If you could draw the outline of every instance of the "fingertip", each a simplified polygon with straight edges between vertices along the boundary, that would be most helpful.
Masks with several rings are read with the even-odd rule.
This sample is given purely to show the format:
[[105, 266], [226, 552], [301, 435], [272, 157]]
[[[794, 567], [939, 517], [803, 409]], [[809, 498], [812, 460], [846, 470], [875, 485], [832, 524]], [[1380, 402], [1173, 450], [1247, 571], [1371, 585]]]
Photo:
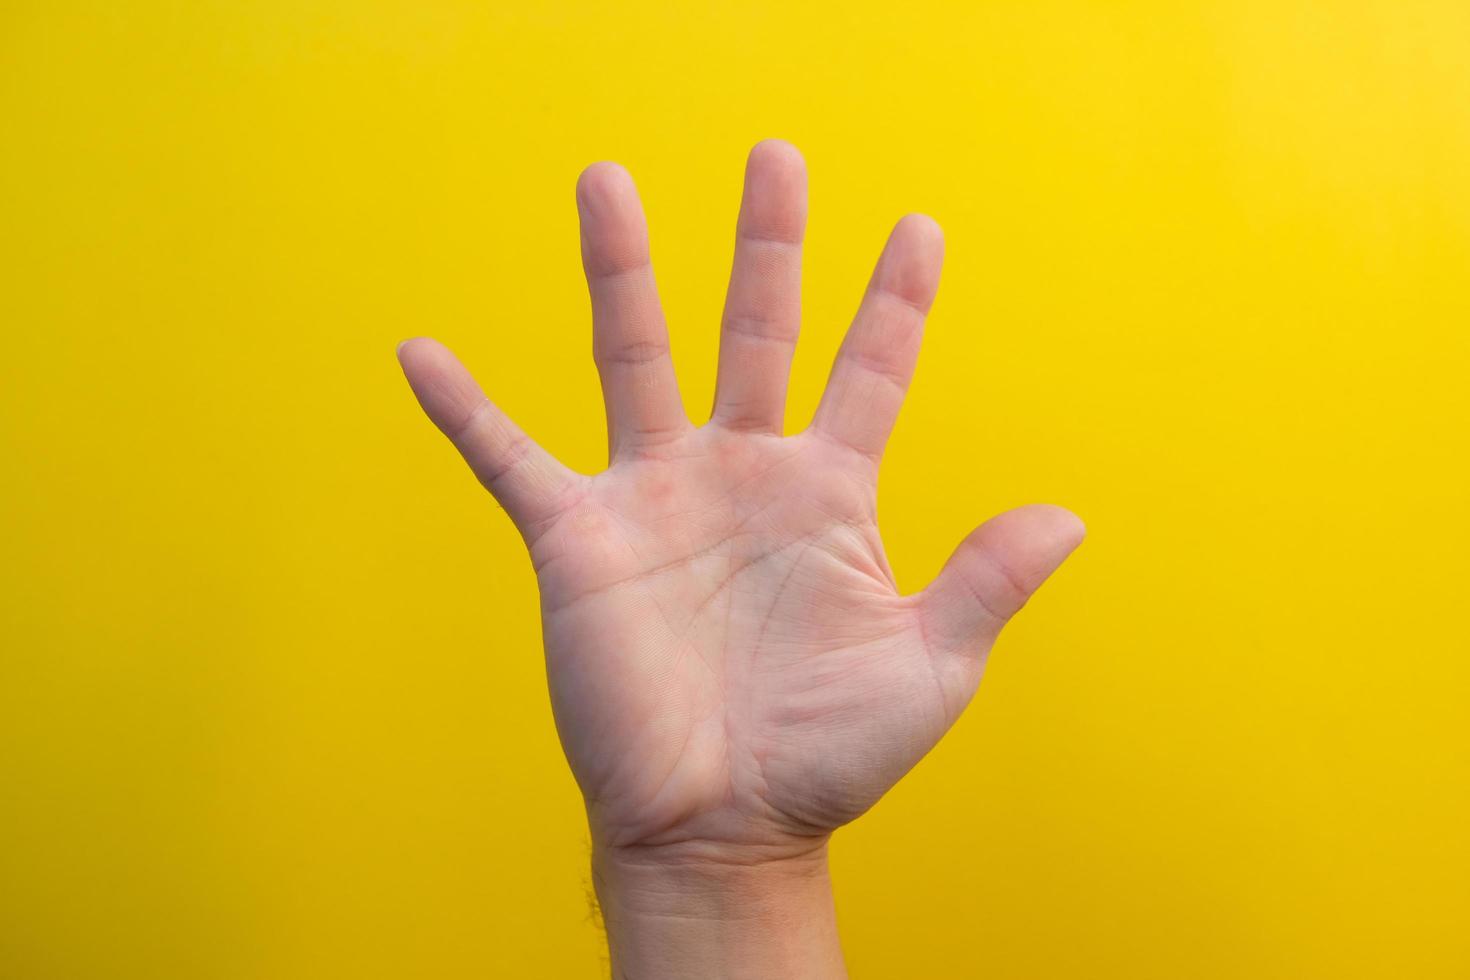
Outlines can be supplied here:
[[1014, 540], [1027, 543], [1057, 564], [1079, 547], [1085, 538], [1087, 530], [1081, 518], [1066, 508], [1051, 504], [1034, 504], [1013, 509], [994, 520], [1008, 532], [1007, 536]]
[[1047, 514], [1057, 540], [1069, 553], [1079, 547], [1086, 537], [1087, 529], [1085, 522], [1074, 512], [1061, 506], [1048, 504], [1032, 505], [1039, 511]]
[[625, 167], [614, 161], [604, 160], [595, 162], [585, 167], [579, 176], [576, 185], [576, 197], [579, 205], [585, 209], [601, 201], [616, 197], [633, 189], [632, 176]]
[[912, 212], [901, 217], [894, 227], [893, 237], [901, 237], [932, 252], [936, 251], [942, 256], [944, 245], [944, 233], [942, 227], [936, 219], [926, 213]]
[[1085, 521], [1078, 515], [1071, 511], [1061, 508], [1063, 512], [1070, 518], [1072, 531], [1071, 532], [1074, 550], [1085, 541], [1088, 531]]
[[406, 353], [415, 347], [425, 343], [433, 343], [429, 338], [421, 336], [416, 336], [399, 341], [395, 348], [395, 354], [399, 361], [402, 362]]
[[890, 233], [878, 271], [876, 285], [924, 312], [930, 309], [937, 294], [944, 253], [943, 233], [936, 221], [927, 215], [915, 213], [903, 216]]
[[793, 170], [805, 170], [805, 162], [803, 154], [792, 142], [778, 138], [767, 138], [756, 143], [749, 152], [747, 160], [747, 168], [753, 168], [769, 166]]
[[404, 371], [412, 374], [415, 370], [442, 360], [446, 357], [453, 360], [453, 354], [439, 341], [427, 336], [418, 336], [403, 340], [396, 346], [396, 356]]
[[751, 151], [747, 163], [738, 225], [742, 235], [764, 240], [800, 244], [804, 236], [807, 210], [806, 171], [801, 155], [794, 146], [782, 140], [768, 139], [757, 144]]
[[578, 180], [576, 194], [584, 265], [590, 277], [603, 276], [636, 268], [648, 262], [647, 225], [638, 193], [631, 176], [623, 166], [611, 161], [600, 161], [585, 168]]

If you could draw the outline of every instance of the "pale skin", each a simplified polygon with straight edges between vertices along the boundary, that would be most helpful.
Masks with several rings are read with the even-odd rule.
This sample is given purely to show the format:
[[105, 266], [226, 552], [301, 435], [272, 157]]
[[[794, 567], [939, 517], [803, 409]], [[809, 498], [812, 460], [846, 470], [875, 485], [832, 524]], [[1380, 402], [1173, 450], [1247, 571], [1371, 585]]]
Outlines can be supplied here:
[[558, 732], [586, 804], [592, 842], [594, 882], [607, 927], [613, 975], [619, 979], [845, 977], [827, 870], [827, 843], [833, 831], [864, 813], [939, 741], [970, 701], [998, 632], [1083, 538], [1082, 522], [1059, 506], [1033, 505], [1000, 514], [967, 536], [932, 583], [916, 594], [901, 595], [884, 552], [875, 514], [879, 462], [915, 368], [925, 317], [936, 295], [944, 246], [938, 225], [923, 215], [906, 215], [893, 229], [839, 352], [815, 417], [800, 433], [782, 433], [787, 381], [800, 321], [801, 242], [806, 221], [806, 169], [794, 146], [769, 139], [749, 153], [721, 334], [716, 397], [710, 419], [695, 426], [682, 405], [652, 271], [646, 222], [631, 177], [615, 163], [595, 163], [581, 174], [576, 195], [609, 440], [609, 466], [594, 476], [571, 471], [529, 438], [491, 401], [446, 347], [423, 337], [400, 344], [399, 358], [418, 401], [516, 523], [538, 574], [548, 679]]

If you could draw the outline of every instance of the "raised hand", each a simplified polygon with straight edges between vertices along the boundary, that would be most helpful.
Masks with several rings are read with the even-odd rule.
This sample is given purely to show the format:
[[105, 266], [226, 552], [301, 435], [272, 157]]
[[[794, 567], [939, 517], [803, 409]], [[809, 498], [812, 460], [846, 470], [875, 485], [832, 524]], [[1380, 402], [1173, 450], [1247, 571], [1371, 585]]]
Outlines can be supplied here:
[[781, 432], [787, 380], [799, 328], [801, 246], [806, 210], [805, 165], [791, 145], [767, 140], [750, 152], [721, 336], [717, 391], [711, 419], [693, 426], [681, 402], [650, 261], [647, 230], [633, 182], [623, 168], [604, 162], [587, 168], [577, 186], [584, 264], [591, 297], [595, 355], [606, 403], [611, 463], [594, 477], [572, 472], [525, 436], [484, 394], [447, 348], [423, 338], [400, 345], [399, 360], [427, 415], [443, 430], [522, 532], [539, 578], [548, 677], [559, 734], [585, 800], [602, 874], [623, 866], [759, 866], [817, 853], [832, 830], [862, 814], [935, 744], [972, 698], [989, 650], [1002, 626], [1083, 538], [1082, 523], [1059, 507], [1031, 506], [1001, 514], [968, 535], [932, 584], [918, 594], [900, 595], [885, 555], [875, 516], [878, 464], [915, 367], [925, 318], [937, 288], [944, 244], [936, 222], [914, 214], [900, 220], [887, 241], [810, 426], [791, 436]]

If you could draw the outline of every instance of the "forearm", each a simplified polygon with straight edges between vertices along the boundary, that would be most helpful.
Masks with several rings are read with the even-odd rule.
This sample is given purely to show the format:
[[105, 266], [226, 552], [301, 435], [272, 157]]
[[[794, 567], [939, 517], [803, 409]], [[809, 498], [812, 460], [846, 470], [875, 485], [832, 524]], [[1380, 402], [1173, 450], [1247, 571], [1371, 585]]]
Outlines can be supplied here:
[[839, 980], [846, 977], [836, 926], [825, 840], [801, 855], [758, 861], [730, 860], [709, 855], [659, 856], [598, 850], [593, 857], [594, 881], [607, 933], [614, 980], [733, 980], [737, 978]]

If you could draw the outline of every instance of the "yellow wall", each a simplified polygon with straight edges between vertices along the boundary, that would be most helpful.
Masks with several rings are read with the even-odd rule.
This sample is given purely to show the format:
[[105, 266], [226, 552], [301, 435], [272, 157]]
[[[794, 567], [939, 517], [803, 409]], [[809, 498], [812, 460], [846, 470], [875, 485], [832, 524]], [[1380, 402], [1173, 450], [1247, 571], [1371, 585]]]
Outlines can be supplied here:
[[432, 332], [456, 348], [502, 405], [564, 460], [591, 471], [605, 450], [571, 191], [582, 165], [612, 157], [640, 180], [690, 412], [707, 409], [743, 156], [758, 138], [781, 135], [805, 149], [813, 179], [806, 311], [789, 424], [803, 426], [889, 224], [905, 210], [930, 211], [947, 228], [949, 261], [916, 384], [886, 463], [881, 507], [892, 558], [905, 588], [921, 587], [965, 531], [1000, 508], [1040, 499], [1070, 505], [1088, 520], [1090, 540], [1003, 639], [974, 707], [942, 747], [834, 846], [839, 907], [854, 978], [1462, 978], [1470, 975], [1470, 644], [1466, 600], [1470, 526], [1470, 9], [1464, 2], [1138, 2], [506, 4], [487, 2], [10, 2], [0, 12], [0, 438], [4, 552], [0, 588], [0, 976], [8, 978], [595, 978], [603, 967], [588, 909], [585, 829], [545, 703], [532, 575], [514, 531], [416, 409], [392, 356], [397, 339]]

